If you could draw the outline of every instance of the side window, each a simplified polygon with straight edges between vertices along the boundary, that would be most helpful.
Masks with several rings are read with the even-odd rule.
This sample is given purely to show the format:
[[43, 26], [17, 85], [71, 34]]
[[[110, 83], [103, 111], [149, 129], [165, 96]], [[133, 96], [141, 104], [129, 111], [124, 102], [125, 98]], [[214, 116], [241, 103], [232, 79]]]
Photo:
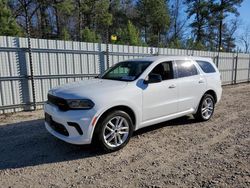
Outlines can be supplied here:
[[173, 71], [172, 62], [165, 62], [158, 64], [151, 72], [150, 74], [157, 74], [161, 75], [163, 81], [164, 80], [173, 79], [174, 77]]
[[195, 66], [191, 61], [187, 61], [179, 60], [181, 61], [176, 61], [177, 65], [178, 75], [179, 78], [191, 76], [199, 74], [198, 73], [197, 68]]
[[212, 73], [216, 72], [215, 68], [211, 65], [211, 63], [204, 61], [197, 61], [197, 62], [203, 71], [203, 72], [208, 73]]

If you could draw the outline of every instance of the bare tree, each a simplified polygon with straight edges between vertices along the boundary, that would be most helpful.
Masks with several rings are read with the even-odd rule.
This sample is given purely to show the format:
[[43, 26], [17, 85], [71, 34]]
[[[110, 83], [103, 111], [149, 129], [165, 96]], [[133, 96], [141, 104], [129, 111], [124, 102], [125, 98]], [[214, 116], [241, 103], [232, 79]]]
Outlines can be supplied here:
[[18, 0], [16, 1], [10, 1], [9, 4], [13, 11], [13, 14], [17, 20], [17, 21], [21, 27], [25, 30], [26, 34], [26, 35], [30, 35], [30, 33], [32, 34], [33, 32], [30, 32], [30, 29], [32, 29], [32, 20], [34, 17], [37, 11], [40, 7], [35, 0]]
[[224, 34], [224, 37], [222, 41], [222, 46], [224, 46], [224, 51], [229, 52], [233, 51], [233, 49], [234, 49], [236, 45], [235, 44], [235, 33], [239, 25], [239, 19], [237, 18], [230, 20], [228, 23], [223, 25], [223, 29], [222, 30]]
[[239, 7], [243, 1], [244, 0], [220, 0], [219, 3], [215, 3], [214, 6], [216, 6], [217, 11], [218, 9], [219, 15], [218, 19], [219, 21], [219, 26], [218, 31], [219, 29], [219, 34], [218, 49], [221, 50], [223, 39], [223, 23], [225, 19], [230, 13], [235, 15], [238, 16], [239, 14], [239, 13], [236, 7]]
[[184, 27], [185, 29], [186, 24], [188, 19], [185, 17], [184, 19], [181, 12], [185, 11], [184, 10], [183, 5], [184, 1], [182, 0], [171, 0], [169, 1], [170, 11], [170, 26], [167, 38], [169, 40], [171, 48], [172, 47], [181, 47], [177, 44], [182, 42], [181, 41], [185, 32]]
[[248, 25], [244, 27], [244, 32], [239, 36], [239, 40], [241, 44], [242, 44], [244, 48], [244, 52], [246, 53], [250, 52], [250, 25]]

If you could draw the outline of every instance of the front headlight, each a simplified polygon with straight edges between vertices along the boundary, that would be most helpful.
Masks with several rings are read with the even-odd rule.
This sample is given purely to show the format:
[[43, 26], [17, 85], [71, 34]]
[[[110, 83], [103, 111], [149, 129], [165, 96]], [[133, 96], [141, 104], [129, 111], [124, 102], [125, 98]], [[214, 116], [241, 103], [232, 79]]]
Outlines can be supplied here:
[[94, 103], [91, 100], [87, 99], [69, 99], [71, 100], [67, 100], [67, 103], [70, 109], [90, 109], [94, 107]]

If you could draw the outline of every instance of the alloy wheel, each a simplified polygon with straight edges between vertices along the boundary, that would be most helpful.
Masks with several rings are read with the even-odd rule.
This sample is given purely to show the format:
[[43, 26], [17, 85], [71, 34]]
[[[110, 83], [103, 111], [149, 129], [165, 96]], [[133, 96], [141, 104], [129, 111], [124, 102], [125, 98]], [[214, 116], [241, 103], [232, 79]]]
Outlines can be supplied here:
[[103, 135], [104, 140], [106, 144], [110, 147], [114, 148], [119, 146], [123, 144], [127, 139], [129, 134], [129, 124], [125, 117], [119, 116], [114, 116], [116, 117], [112, 117], [106, 124], [104, 128]]
[[210, 98], [205, 98], [202, 104], [201, 113], [202, 113], [202, 117], [205, 119], [209, 119], [213, 113], [214, 109], [214, 104], [212, 99]]

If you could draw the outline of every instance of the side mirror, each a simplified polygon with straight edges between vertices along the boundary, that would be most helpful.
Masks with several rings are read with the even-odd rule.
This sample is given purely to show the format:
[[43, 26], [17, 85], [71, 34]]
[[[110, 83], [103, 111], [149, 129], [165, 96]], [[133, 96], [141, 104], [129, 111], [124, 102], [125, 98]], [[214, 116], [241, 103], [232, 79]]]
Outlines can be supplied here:
[[160, 74], [149, 74], [147, 79], [145, 81], [144, 79], [144, 84], [154, 83], [158, 83], [162, 81], [162, 78]]

